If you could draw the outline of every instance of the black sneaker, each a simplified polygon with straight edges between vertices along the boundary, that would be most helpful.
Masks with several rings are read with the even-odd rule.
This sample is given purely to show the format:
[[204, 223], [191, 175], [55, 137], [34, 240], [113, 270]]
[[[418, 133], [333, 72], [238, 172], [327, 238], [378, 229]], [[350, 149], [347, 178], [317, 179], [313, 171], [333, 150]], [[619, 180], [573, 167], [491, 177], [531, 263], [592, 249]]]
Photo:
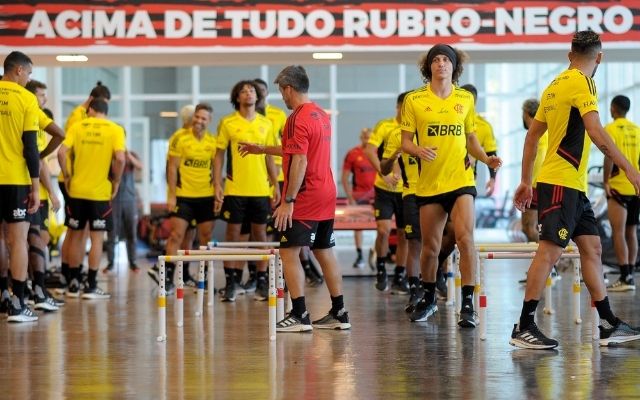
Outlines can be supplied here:
[[391, 294], [404, 295], [408, 295], [410, 290], [409, 289], [408, 279], [407, 281], [406, 275], [399, 275], [395, 274], [391, 286]]
[[221, 301], [226, 302], [235, 302], [236, 298], [236, 284], [234, 280], [230, 279], [224, 289], [225, 290], [220, 292], [222, 296]]
[[259, 301], [265, 301], [268, 299], [269, 293], [269, 287], [266, 279], [265, 278], [261, 278], [257, 280], [257, 287], [255, 291], [254, 298], [254, 300]]
[[320, 319], [312, 322], [313, 327], [320, 329], [346, 330], [351, 328], [351, 325], [349, 321], [348, 312], [344, 309], [342, 309], [336, 313], [330, 311], [327, 315]]
[[11, 306], [11, 295], [8, 290], [3, 290], [1, 294], [0, 295], [0, 313], [8, 313], [9, 310]]
[[381, 291], [386, 291], [388, 288], [388, 282], [387, 273], [385, 269], [381, 269], [380, 271], [379, 269], [376, 275], [376, 279], [375, 288]]
[[436, 293], [437, 299], [443, 300], [447, 300], [448, 290], [446, 282], [446, 278], [444, 274], [439, 273], [437, 274], [436, 283]]
[[255, 277], [251, 276], [250, 276], [245, 283], [241, 285], [244, 290], [245, 293], [252, 293], [256, 291], [257, 285], [257, 281]]
[[38, 310], [49, 311], [49, 312], [56, 311], [59, 309], [55, 301], [52, 297], [47, 296], [47, 294], [40, 286], [36, 285], [34, 292], [34, 309]]
[[154, 264], [153, 266], [148, 269], [147, 268], [147, 273], [150, 278], [157, 284], [159, 285], [160, 281], [160, 279], [159, 268], [157, 264]]
[[423, 296], [417, 304], [414, 309], [410, 316], [410, 320], [413, 322], [422, 322], [427, 321], [430, 316], [435, 314], [438, 310], [436, 302], [430, 303], [432, 304], [427, 304], [427, 302]]
[[73, 278], [70, 282], [66, 292], [66, 296], [72, 298], [78, 298], [80, 295], [80, 285], [77, 279]]
[[61, 307], [65, 305], [65, 300], [61, 298], [57, 298], [54, 296], [53, 296], [51, 292], [45, 288], [45, 294], [46, 296], [51, 298], [55, 302], [58, 307]]
[[105, 292], [100, 288], [96, 286], [95, 288], [90, 288], [86, 285], [81, 296], [83, 300], [84, 299], [94, 300], [99, 299], [110, 299], [111, 297], [110, 293]]
[[408, 301], [405, 307], [405, 312], [409, 314], [413, 313], [417, 305], [424, 296], [424, 292], [421, 286], [415, 287], [415, 286], [410, 288], [410, 296]]
[[312, 331], [313, 327], [311, 324], [308, 311], [305, 311], [301, 318], [297, 317], [293, 313], [289, 313], [285, 318], [276, 324], [276, 332], [303, 332]]
[[539, 350], [548, 349], [552, 349], [558, 346], [558, 341], [547, 337], [540, 331], [535, 323], [532, 323], [529, 327], [523, 330], [520, 330], [519, 324], [514, 324], [514, 326], [509, 343], [513, 346], [525, 349], [534, 349]]
[[471, 306], [467, 305], [462, 307], [459, 317], [458, 323], [459, 327], [474, 328], [478, 325], [478, 317], [476, 313]]
[[364, 259], [360, 256], [361, 257], [357, 257], [357, 258], [353, 264], [353, 268], [360, 269], [364, 268], [365, 267], [365, 263]]
[[108, 263], [106, 267], [105, 268], [104, 267], [102, 271], [105, 275], [106, 274], [110, 272], [113, 271], [114, 267], [115, 266], [111, 263]]
[[38, 320], [38, 317], [27, 305], [21, 306], [19, 301], [17, 297], [13, 296], [8, 312], [7, 322], [12, 322], [16, 323], [25, 322], [34, 322]]
[[640, 331], [638, 328], [634, 328], [622, 321], [620, 319], [616, 326], [611, 327], [611, 326], [607, 327], [603, 326], [604, 324], [599, 326], [600, 334], [599, 344], [602, 346], [608, 346], [640, 339]]

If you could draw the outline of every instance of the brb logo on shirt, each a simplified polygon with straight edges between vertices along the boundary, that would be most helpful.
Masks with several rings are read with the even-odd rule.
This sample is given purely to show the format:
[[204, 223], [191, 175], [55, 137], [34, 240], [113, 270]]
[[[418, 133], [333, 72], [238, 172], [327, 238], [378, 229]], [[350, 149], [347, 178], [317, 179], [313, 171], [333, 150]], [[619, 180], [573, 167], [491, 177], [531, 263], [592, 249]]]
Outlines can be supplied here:
[[13, 210], [13, 218], [18, 219], [24, 219], [26, 216], [26, 209], [25, 209], [18, 208]]
[[427, 136], [431, 137], [440, 136], [461, 136], [463, 132], [462, 131], [462, 126], [455, 124], [451, 124], [449, 125], [431, 125], [427, 127]]
[[186, 159], [184, 163], [185, 167], [200, 168], [209, 168], [209, 164], [210, 160]]

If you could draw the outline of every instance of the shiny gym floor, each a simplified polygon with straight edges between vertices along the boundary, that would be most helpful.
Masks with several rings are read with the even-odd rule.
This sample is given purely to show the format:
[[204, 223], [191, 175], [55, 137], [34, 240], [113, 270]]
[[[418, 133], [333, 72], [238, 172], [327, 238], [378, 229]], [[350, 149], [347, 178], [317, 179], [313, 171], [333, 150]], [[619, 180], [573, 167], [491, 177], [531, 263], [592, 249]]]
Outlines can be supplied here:
[[[168, 303], [168, 342], [157, 343], [157, 312], [154, 285], [144, 271], [150, 261], [140, 260], [141, 273], [130, 273], [124, 263], [100, 284], [114, 295], [110, 301], [69, 300], [60, 312], [40, 316], [38, 323], [12, 325], [0, 321], [0, 385], [3, 399], [399, 399], [403, 398], [522, 399], [571, 399], [640, 398], [640, 341], [615, 348], [599, 348], [591, 338], [586, 289], [582, 288], [582, 325], [573, 323], [571, 311], [571, 272], [565, 272], [552, 291], [556, 314], [544, 316], [540, 306], [537, 320], [541, 329], [562, 342], [557, 351], [516, 350], [507, 343], [514, 322], [518, 319], [524, 288], [516, 282], [524, 276], [526, 261], [493, 261], [487, 269], [487, 287], [489, 311], [487, 341], [480, 341], [479, 330], [459, 330], [453, 309], [441, 302], [435, 318], [425, 323], [410, 323], [402, 309], [408, 297], [377, 292], [373, 287], [373, 278], [345, 278], [345, 299], [353, 327], [350, 331], [323, 331], [278, 334], [276, 344], [267, 340], [267, 302], [254, 302], [251, 295], [241, 296], [232, 304], [218, 302], [199, 319], [192, 314], [196, 296], [189, 291], [185, 300], [185, 327], [176, 328], [171, 298]], [[640, 325], [639, 295], [632, 292], [609, 295], [615, 312], [633, 325]], [[313, 319], [323, 316], [331, 305], [325, 287], [308, 289], [307, 302]], [[222, 283], [222, 272], [217, 271], [217, 282]]]

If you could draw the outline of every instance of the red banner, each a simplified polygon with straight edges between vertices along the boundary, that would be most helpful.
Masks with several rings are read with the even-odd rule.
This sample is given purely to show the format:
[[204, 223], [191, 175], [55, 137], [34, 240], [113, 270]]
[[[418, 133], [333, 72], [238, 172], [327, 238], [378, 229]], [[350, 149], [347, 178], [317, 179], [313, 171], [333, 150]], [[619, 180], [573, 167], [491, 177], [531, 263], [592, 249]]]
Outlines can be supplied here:
[[28, 48], [31, 53], [49, 53], [60, 47], [73, 48], [87, 52], [107, 53], [126, 48], [133, 50], [151, 46], [164, 52], [181, 51], [228, 51], [235, 48], [250, 48], [255, 51], [302, 47], [307, 51], [318, 47], [340, 49], [378, 48], [392, 46], [396, 51], [443, 41], [465, 48], [522, 48], [528, 44], [536, 49], [567, 43], [567, 37], [576, 31], [589, 29], [602, 34], [603, 42], [617, 48], [637, 48], [640, 38], [640, 0], [582, 2], [578, 1], [500, 1], [490, 2], [466, 1], [448, 2], [444, 1], [400, 2], [376, 1], [350, 2], [337, 0], [329, 1], [223, 1], [209, 0], [116, 2], [108, 0], [52, 1], [39, 3], [0, 5], [0, 43], [6, 48]]

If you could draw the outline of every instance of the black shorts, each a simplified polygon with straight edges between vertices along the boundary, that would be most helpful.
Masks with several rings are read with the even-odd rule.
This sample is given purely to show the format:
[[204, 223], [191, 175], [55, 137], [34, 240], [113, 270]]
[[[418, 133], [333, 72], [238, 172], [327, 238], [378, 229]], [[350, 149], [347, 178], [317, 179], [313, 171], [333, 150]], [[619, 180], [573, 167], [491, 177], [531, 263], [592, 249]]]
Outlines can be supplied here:
[[65, 185], [63, 181], [58, 181], [59, 188], [63, 197], [64, 202], [66, 205], [69, 201], [69, 196]]
[[477, 195], [476, 187], [472, 186], [467, 187], [463, 187], [450, 192], [445, 193], [432, 196], [416, 196], [416, 200], [419, 208], [425, 205], [430, 204], [440, 204], [443, 208], [446, 213], [450, 214], [457, 199], [459, 197], [463, 195], [470, 195], [475, 198]]
[[[0, 219], [8, 223], [25, 222], [30, 222], [30, 217], [27, 212], [28, 200], [28, 196], [31, 190], [31, 185], [0, 185]], [[3, 166], [3, 168], [8, 168], [7, 166]]]
[[403, 209], [402, 194], [399, 192], [392, 192], [375, 187], [374, 211], [376, 220], [390, 220], [394, 214], [395, 216], [395, 222], [397, 227], [405, 226], [403, 215]]
[[640, 197], [633, 195], [620, 195], [616, 190], [611, 190], [611, 194], [610, 198], [614, 200], [623, 207], [627, 210], [626, 226], [634, 226], [639, 224], [640, 220]]
[[188, 227], [193, 227], [198, 224], [214, 220], [215, 217], [213, 209], [214, 203], [214, 196], [209, 197], [194, 198], [184, 197], [176, 197], [176, 208], [170, 215], [170, 216], [182, 219], [188, 222]]
[[406, 238], [410, 240], [413, 239], [421, 239], [420, 220], [419, 213], [419, 209], [417, 203], [415, 194], [411, 194], [403, 197], [403, 211], [405, 226], [404, 230]]
[[538, 192], [536, 187], [533, 187], [532, 190], [532, 200], [530, 206], [526, 209], [537, 210], [538, 208]]
[[270, 198], [266, 196], [262, 197], [236, 196], [225, 196], [222, 208], [222, 219], [228, 223], [237, 224], [242, 224], [246, 219], [249, 223], [256, 224], [266, 224], [269, 216], [271, 213]]
[[335, 238], [333, 229], [334, 219], [320, 221], [314, 221], [292, 220], [292, 227], [282, 232], [280, 239], [280, 248], [298, 247], [307, 246], [312, 249], [327, 249], [335, 246]]
[[83, 230], [88, 220], [91, 231], [110, 231], [113, 229], [112, 212], [112, 206], [110, 201], [98, 201], [81, 199], [69, 198], [69, 201], [66, 205], [66, 212], [65, 225], [72, 230]]
[[48, 200], [41, 201], [37, 213], [31, 214], [29, 219], [32, 226], [36, 226], [40, 228], [40, 230], [48, 230], [49, 224], [49, 205]]
[[566, 187], [542, 183], [538, 183], [537, 187], [538, 193], [538, 221], [540, 228], [540, 240], [547, 240], [555, 243], [564, 248], [568, 245], [570, 239], [583, 235], [598, 235], [597, 225], [590, 201], [583, 192]]

